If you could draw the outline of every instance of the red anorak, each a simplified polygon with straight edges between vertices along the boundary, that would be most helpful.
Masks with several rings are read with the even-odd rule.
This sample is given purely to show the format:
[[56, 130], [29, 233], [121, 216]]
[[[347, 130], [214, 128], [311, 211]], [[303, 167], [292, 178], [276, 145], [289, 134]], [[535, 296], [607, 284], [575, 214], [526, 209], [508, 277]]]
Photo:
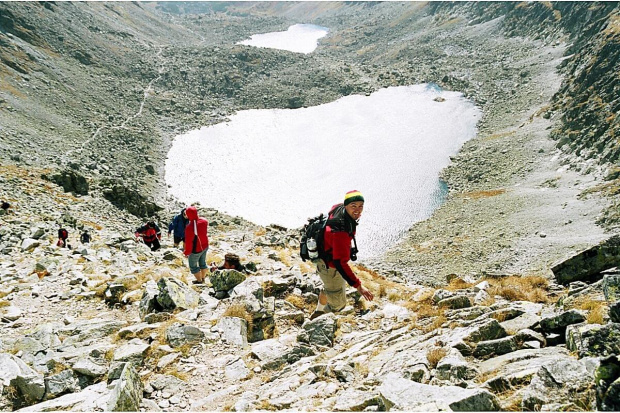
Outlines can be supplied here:
[[[355, 288], [361, 285], [361, 281], [357, 277], [351, 268], [348, 263], [350, 259], [351, 249], [351, 243], [355, 234], [355, 225], [353, 225], [353, 231], [350, 233], [346, 231], [338, 229], [334, 229], [328, 224], [325, 229], [324, 238], [324, 249], [328, 256], [325, 260], [327, 266], [331, 268], [336, 268], [348, 284]], [[343, 204], [338, 204], [333, 206], [328, 217], [332, 218], [337, 207]], [[344, 215], [348, 214], [344, 210]], [[347, 218], [352, 220], [349, 216]]]
[[184, 255], [188, 256], [192, 253], [197, 253], [208, 249], [209, 244], [208, 237], [208, 222], [205, 218], [199, 217], [195, 206], [191, 206], [186, 209], [186, 214], [188, 218], [189, 222], [185, 229], [185, 234]]

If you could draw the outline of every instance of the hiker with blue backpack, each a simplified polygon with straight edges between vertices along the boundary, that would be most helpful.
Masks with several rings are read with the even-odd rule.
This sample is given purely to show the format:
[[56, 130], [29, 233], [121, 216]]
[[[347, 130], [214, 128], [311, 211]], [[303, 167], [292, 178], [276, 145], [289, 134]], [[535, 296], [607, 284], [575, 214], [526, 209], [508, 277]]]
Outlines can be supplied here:
[[359, 191], [355, 190], [347, 192], [343, 203], [334, 205], [331, 209], [326, 220], [321, 216], [317, 222], [322, 228], [316, 230], [316, 239], [311, 235], [302, 237], [302, 246], [301, 253], [302, 259], [310, 259], [317, 264], [317, 272], [323, 283], [323, 287], [319, 295], [317, 307], [309, 319], [313, 319], [329, 311], [338, 312], [346, 306], [346, 288], [347, 284], [355, 288], [368, 301], [375, 299], [372, 293], [364, 287], [349, 265], [349, 261], [357, 259], [357, 247], [355, 239], [356, 227], [363, 211], [364, 199]]
[[189, 221], [188, 221], [185, 208], [183, 208], [180, 214], [175, 216], [168, 226], [168, 237], [173, 232], [173, 240], [174, 246], [176, 249], [179, 245], [179, 243], [185, 239], [185, 229]]

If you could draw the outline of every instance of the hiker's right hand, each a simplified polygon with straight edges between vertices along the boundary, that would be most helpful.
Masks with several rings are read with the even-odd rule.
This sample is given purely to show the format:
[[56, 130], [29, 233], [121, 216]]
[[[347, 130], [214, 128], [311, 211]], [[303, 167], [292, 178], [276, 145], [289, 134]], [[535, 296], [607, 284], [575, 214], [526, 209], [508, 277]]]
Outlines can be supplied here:
[[367, 289], [360, 284], [357, 288], [357, 290], [366, 300], [371, 301], [375, 298], [374, 297], [372, 293]]

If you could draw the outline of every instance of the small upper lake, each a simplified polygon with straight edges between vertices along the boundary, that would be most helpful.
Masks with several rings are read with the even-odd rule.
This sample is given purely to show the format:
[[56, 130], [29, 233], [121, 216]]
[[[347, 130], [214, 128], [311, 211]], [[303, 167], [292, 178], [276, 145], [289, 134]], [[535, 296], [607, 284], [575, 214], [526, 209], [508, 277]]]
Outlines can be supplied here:
[[383, 88], [369, 96], [353, 95], [320, 106], [298, 109], [247, 110], [238, 112], [227, 122], [201, 128], [176, 137], [167, 158], [165, 170], [170, 193], [186, 204], [198, 201], [204, 206], [242, 217], [261, 225], [274, 223], [293, 228], [303, 226], [307, 218], [329, 210], [331, 206], [342, 201], [346, 192], [357, 188], [365, 196], [365, 209], [361, 219], [357, 237], [361, 258], [379, 254], [398, 240], [414, 222], [426, 219], [442, 203], [445, 196], [445, 186], [439, 181], [439, 172], [450, 163], [449, 157], [457, 153], [464, 142], [475, 136], [480, 110], [460, 93], [443, 91], [435, 86], [424, 85]]
[[250, 39], [238, 42], [240, 44], [258, 47], [278, 49], [307, 54], [313, 52], [316, 48], [318, 44], [318, 40], [328, 34], [328, 28], [310, 24], [297, 24], [289, 27], [287, 31], [252, 35]]

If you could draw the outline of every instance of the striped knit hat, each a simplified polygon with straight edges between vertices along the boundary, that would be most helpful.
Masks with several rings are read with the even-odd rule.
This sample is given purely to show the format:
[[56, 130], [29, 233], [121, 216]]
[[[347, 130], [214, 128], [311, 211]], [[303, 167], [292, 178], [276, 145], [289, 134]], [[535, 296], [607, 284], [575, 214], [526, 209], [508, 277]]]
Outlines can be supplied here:
[[359, 201], [364, 202], [364, 199], [361, 193], [362, 192], [360, 192], [356, 190], [352, 190], [354, 191], [350, 191], [345, 194], [344, 205], [345, 206], [353, 202]]

